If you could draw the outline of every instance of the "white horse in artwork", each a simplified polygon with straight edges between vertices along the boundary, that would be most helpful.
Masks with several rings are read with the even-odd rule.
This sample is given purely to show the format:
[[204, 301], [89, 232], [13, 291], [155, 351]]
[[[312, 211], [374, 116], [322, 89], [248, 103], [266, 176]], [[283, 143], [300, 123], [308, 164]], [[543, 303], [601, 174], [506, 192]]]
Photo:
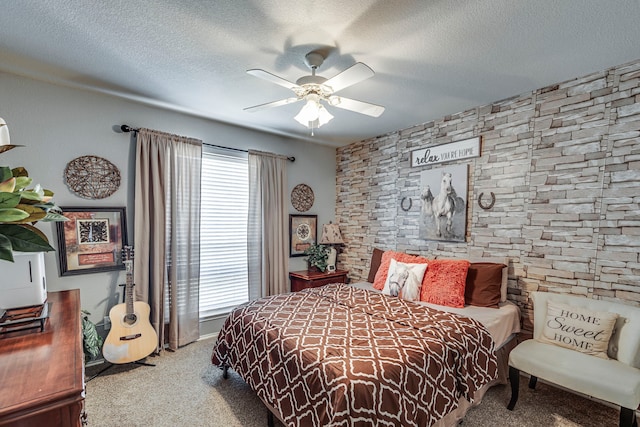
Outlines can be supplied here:
[[445, 230], [449, 235], [452, 230], [452, 218], [456, 211], [456, 203], [457, 195], [452, 186], [452, 173], [443, 172], [441, 176], [440, 193], [434, 197], [428, 185], [423, 190], [421, 197], [423, 201], [422, 211], [425, 218], [432, 214], [436, 227], [436, 235], [440, 238], [442, 235], [440, 217], [446, 218], [446, 223]]
[[432, 203], [434, 198], [429, 185], [426, 185], [423, 189], [421, 196], [422, 202], [422, 217], [425, 219], [432, 215]]

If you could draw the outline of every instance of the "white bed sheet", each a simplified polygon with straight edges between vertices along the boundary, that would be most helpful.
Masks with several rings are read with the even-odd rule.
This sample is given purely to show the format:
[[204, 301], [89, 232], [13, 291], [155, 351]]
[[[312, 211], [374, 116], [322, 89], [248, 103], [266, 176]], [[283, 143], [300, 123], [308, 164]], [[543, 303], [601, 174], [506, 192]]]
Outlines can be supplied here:
[[[476, 307], [468, 305], [463, 308], [455, 308], [423, 302], [417, 302], [435, 309], [436, 309], [461, 315], [475, 319], [484, 325], [490, 333], [496, 344], [496, 349], [498, 349], [512, 338], [514, 334], [520, 332], [520, 307], [509, 301], [499, 303], [499, 308]], [[368, 282], [357, 282], [350, 285], [360, 288], [380, 292], [380, 291], [374, 288], [372, 283]]]

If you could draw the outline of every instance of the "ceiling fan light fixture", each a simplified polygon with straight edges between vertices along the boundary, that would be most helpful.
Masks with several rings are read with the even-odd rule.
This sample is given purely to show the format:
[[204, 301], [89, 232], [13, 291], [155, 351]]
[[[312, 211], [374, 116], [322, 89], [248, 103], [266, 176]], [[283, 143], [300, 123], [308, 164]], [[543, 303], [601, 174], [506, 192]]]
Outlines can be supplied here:
[[305, 126], [308, 126], [309, 122], [312, 122], [318, 119], [318, 113], [319, 107], [318, 103], [312, 100], [307, 100], [306, 104], [304, 105], [300, 111], [294, 118], [296, 121]]
[[327, 123], [331, 120], [332, 120], [334, 116], [330, 113], [329, 112], [324, 106], [320, 105], [319, 107], [318, 116], [318, 123], [317, 127], [319, 127]]
[[323, 101], [330, 106], [374, 117], [378, 117], [385, 111], [383, 106], [334, 95], [339, 91], [374, 76], [373, 70], [364, 63], [358, 62], [329, 79], [316, 75], [316, 71], [322, 64], [326, 56], [324, 52], [314, 51], [306, 55], [305, 60], [306, 65], [311, 69], [311, 75], [302, 76], [294, 83], [261, 69], [249, 69], [247, 73], [284, 87], [294, 92], [296, 96], [276, 101], [245, 108], [244, 111], [254, 112], [295, 102], [301, 102], [305, 104], [294, 118], [299, 123], [311, 130], [312, 137], [315, 128], [319, 128], [334, 118], [320, 101]]
[[319, 101], [318, 95], [310, 94], [306, 97], [307, 101], [298, 114], [293, 118], [298, 122], [304, 126], [312, 129], [317, 128], [329, 122], [333, 117]]

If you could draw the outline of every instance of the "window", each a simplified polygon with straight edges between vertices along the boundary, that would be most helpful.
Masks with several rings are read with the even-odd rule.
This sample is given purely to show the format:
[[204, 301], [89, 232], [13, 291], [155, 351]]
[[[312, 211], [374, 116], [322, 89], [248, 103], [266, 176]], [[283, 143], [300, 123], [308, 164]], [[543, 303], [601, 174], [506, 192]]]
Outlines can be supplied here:
[[247, 235], [248, 201], [248, 162], [246, 153], [236, 153], [225, 150], [215, 151], [205, 146], [202, 161], [201, 204], [201, 236], [200, 289], [199, 310], [201, 319], [229, 312], [233, 307], [248, 301]]

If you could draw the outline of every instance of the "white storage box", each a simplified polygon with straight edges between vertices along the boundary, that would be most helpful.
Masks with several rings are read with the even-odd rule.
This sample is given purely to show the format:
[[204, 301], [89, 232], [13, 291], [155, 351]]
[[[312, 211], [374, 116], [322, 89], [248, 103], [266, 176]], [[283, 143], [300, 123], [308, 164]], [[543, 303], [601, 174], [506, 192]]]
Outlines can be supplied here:
[[37, 253], [14, 253], [14, 263], [0, 259], [0, 308], [5, 309], [37, 305], [43, 304], [46, 300], [47, 296], [45, 272], [44, 253], [41, 252]]

